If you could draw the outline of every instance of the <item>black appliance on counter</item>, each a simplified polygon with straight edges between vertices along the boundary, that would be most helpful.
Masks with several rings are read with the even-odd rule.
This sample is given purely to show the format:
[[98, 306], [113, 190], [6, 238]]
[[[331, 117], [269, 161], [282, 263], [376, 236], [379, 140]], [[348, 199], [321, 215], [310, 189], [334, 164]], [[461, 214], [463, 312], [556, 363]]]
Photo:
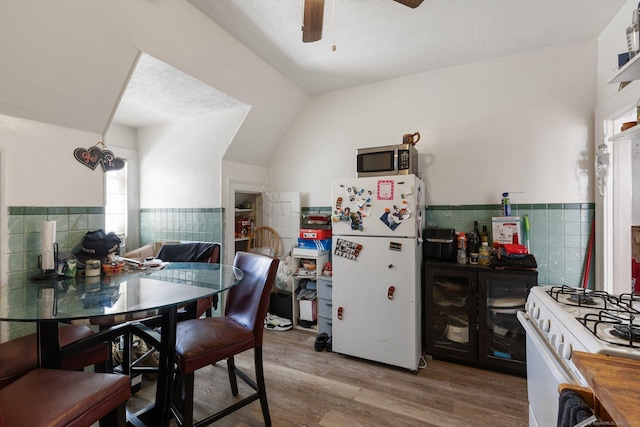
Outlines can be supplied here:
[[427, 227], [424, 231], [425, 246], [424, 247], [424, 259], [429, 260], [448, 261], [455, 262], [456, 260], [457, 246], [457, 236], [454, 229], [450, 228], [431, 227]]

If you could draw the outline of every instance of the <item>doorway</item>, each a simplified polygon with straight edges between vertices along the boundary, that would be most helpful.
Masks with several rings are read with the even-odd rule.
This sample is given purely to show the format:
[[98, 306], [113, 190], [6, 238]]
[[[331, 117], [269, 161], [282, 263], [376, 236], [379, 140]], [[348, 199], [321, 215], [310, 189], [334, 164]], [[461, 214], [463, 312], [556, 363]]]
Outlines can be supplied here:
[[261, 225], [265, 225], [276, 229], [281, 239], [281, 243], [278, 257], [286, 256], [297, 243], [300, 227], [300, 192], [274, 192], [265, 184], [252, 183], [230, 180], [228, 184], [226, 210], [225, 240], [229, 244], [225, 244], [224, 263], [232, 263], [235, 256], [235, 252], [239, 250], [246, 250], [248, 236], [242, 232], [242, 227], [237, 228], [238, 220], [249, 220], [248, 224], [254, 228]]

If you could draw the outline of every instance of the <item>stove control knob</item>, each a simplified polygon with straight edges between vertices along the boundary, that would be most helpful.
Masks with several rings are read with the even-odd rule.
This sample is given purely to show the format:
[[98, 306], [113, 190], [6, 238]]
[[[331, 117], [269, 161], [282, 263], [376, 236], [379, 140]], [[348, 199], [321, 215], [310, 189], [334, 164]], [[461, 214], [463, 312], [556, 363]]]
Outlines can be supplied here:
[[542, 331], [546, 334], [548, 334], [550, 330], [550, 320], [548, 319], [541, 319], [539, 322], [539, 326]]
[[530, 313], [531, 309], [532, 310], [534, 306], [535, 308], [535, 303], [533, 302], [526, 302], [525, 305], [525, 311], [526, 313]]
[[558, 348], [558, 352], [560, 356], [564, 359], [569, 360], [571, 359], [572, 351], [572, 347], [570, 343], [561, 343]]
[[551, 337], [551, 344], [554, 349], [557, 349], [560, 343], [561, 344], [563, 341], [563, 335], [561, 334], [553, 334]]
[[533, 317], [536, 321], [540, 316], [540, 309], [537, 307], [533, 307], [530, 314], [532, 318]]

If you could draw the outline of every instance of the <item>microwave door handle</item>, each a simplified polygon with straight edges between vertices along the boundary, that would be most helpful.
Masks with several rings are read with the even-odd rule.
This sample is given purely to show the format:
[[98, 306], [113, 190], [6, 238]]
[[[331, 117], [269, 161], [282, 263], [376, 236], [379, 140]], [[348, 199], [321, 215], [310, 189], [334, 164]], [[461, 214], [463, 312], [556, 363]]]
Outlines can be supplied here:
[[395, 147], [394, 148], [394, 173], [397, 174], [399, 173], [399, 150], [397, 146]]

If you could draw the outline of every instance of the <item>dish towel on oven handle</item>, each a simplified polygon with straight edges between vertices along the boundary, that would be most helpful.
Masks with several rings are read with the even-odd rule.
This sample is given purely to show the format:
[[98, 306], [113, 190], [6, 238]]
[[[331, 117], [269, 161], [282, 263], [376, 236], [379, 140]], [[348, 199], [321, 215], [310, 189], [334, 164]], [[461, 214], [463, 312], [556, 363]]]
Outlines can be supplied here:
[[576, 392], [570, 389], [565, 389], [560, 392], [559, 399], [559, 406], [557, 427], [584, 427], [593, 425], [594, 422], [599, 421], [597, 417], [594, 415], [592, 410], [582, 397]]

